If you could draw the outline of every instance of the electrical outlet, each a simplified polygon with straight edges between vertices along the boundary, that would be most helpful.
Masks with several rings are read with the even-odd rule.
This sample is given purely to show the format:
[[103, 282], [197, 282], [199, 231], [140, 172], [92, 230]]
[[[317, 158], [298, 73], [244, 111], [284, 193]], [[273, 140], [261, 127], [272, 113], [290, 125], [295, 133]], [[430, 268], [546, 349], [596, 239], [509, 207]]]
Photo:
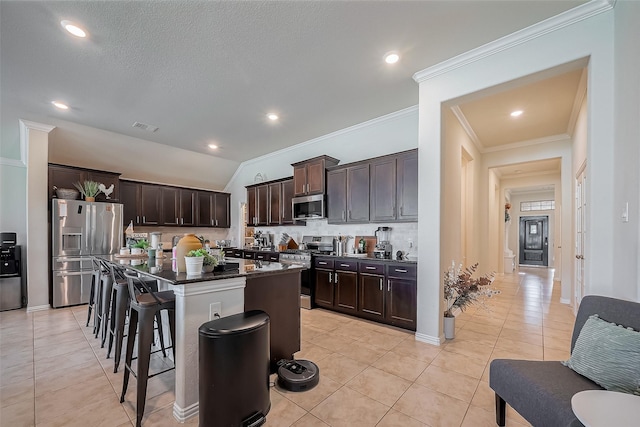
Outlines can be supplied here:
[[409, 248], [412, 248], [413, 246], [413, 241], [412, 239], [408, 239]]
[[209, 318], [210, 320], [214, 320], [222, 317], [221, 302], [213, 302], [215, 303], [210, 303], [210, 313]]

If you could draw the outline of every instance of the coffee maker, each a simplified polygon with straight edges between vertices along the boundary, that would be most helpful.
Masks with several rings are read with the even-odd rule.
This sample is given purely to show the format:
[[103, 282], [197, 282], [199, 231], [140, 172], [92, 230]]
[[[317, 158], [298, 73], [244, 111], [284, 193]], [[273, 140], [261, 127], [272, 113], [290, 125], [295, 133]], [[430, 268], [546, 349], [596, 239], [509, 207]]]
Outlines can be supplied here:
[[390, 233], [391, 227], [379, 227], [375, 232], [376, 240], [376, 244], [373, 252], [375, 258], [386, 259], [391, 259], [392, 255], [392, 246], [390, 242]]

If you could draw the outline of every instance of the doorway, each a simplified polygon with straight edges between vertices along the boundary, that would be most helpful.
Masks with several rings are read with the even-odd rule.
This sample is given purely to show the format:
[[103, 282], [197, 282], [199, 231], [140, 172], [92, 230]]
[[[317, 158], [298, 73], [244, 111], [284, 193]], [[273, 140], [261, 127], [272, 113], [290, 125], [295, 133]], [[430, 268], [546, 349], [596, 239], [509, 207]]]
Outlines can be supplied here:
[[548, 266], [548, 216], [527, 216], [525, 217], [520, 217], [519, 230], [519, 265]]

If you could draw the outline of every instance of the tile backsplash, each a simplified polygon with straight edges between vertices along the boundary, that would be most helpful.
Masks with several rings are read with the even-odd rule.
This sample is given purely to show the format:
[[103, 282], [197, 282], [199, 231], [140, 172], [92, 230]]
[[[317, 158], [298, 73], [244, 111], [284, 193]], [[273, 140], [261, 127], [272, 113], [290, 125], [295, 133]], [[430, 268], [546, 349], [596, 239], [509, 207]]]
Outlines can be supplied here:
[[305, 226], [254, 227], [256, 231], [260, 231], [274, 235], [274, 243], [277, 245], [280, 240], [282, 233], [286, 233], [299, 243], [302, 241], [302, 236], [313, 235], [320, 235], [337, 236], [337, 234], [355, 236], [374, 236], [378, 227], [385, 226], [391, 227], [390, 235], [390, 239], [393, 249], [393, 259], [398, 250], [402, 251], [406, 254], [417, 256], [417, 248], [418, 226], [418, 222], [404, 223], [391, 223], [385, 224], [381, 223], [355, 224], [329, 224], [325, 218], [321, 220], [308, 220]]
[[222, 240], [227, 239], [228, 229], [200, 227], [174, 227], [152, 226], [135, 226], [133, 230], [137, 233], [142, 233], [161, 232], [162, 234], [161, 240], [164, 249], [172, 249], [172, 236], [181, 236], [187, 233], [192, 233], [199, 237], [201, 236], [211, 241], [212, 247], [216, 240]]

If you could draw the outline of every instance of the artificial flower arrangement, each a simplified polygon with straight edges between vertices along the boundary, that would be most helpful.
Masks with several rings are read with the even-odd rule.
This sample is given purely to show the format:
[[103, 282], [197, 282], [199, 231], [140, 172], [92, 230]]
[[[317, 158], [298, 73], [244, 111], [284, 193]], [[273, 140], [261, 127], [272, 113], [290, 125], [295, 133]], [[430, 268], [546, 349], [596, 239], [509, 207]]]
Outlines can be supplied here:
[[444, 274], [444, 297], [446, 304], [445, 317], [453, 317], [453, 310], [458, 306], [462, 311], [470, 305], [476, 302], [481, 303], [483, 299], [499, 293], [499, 291], [489, 288], [494, 279], [494, 273], [490, 273], [474, 278], [473, 275], [477, 270], [478, 262], [464, 269], [460, 263], [457, 267], [453, 260], [451, 265]]

